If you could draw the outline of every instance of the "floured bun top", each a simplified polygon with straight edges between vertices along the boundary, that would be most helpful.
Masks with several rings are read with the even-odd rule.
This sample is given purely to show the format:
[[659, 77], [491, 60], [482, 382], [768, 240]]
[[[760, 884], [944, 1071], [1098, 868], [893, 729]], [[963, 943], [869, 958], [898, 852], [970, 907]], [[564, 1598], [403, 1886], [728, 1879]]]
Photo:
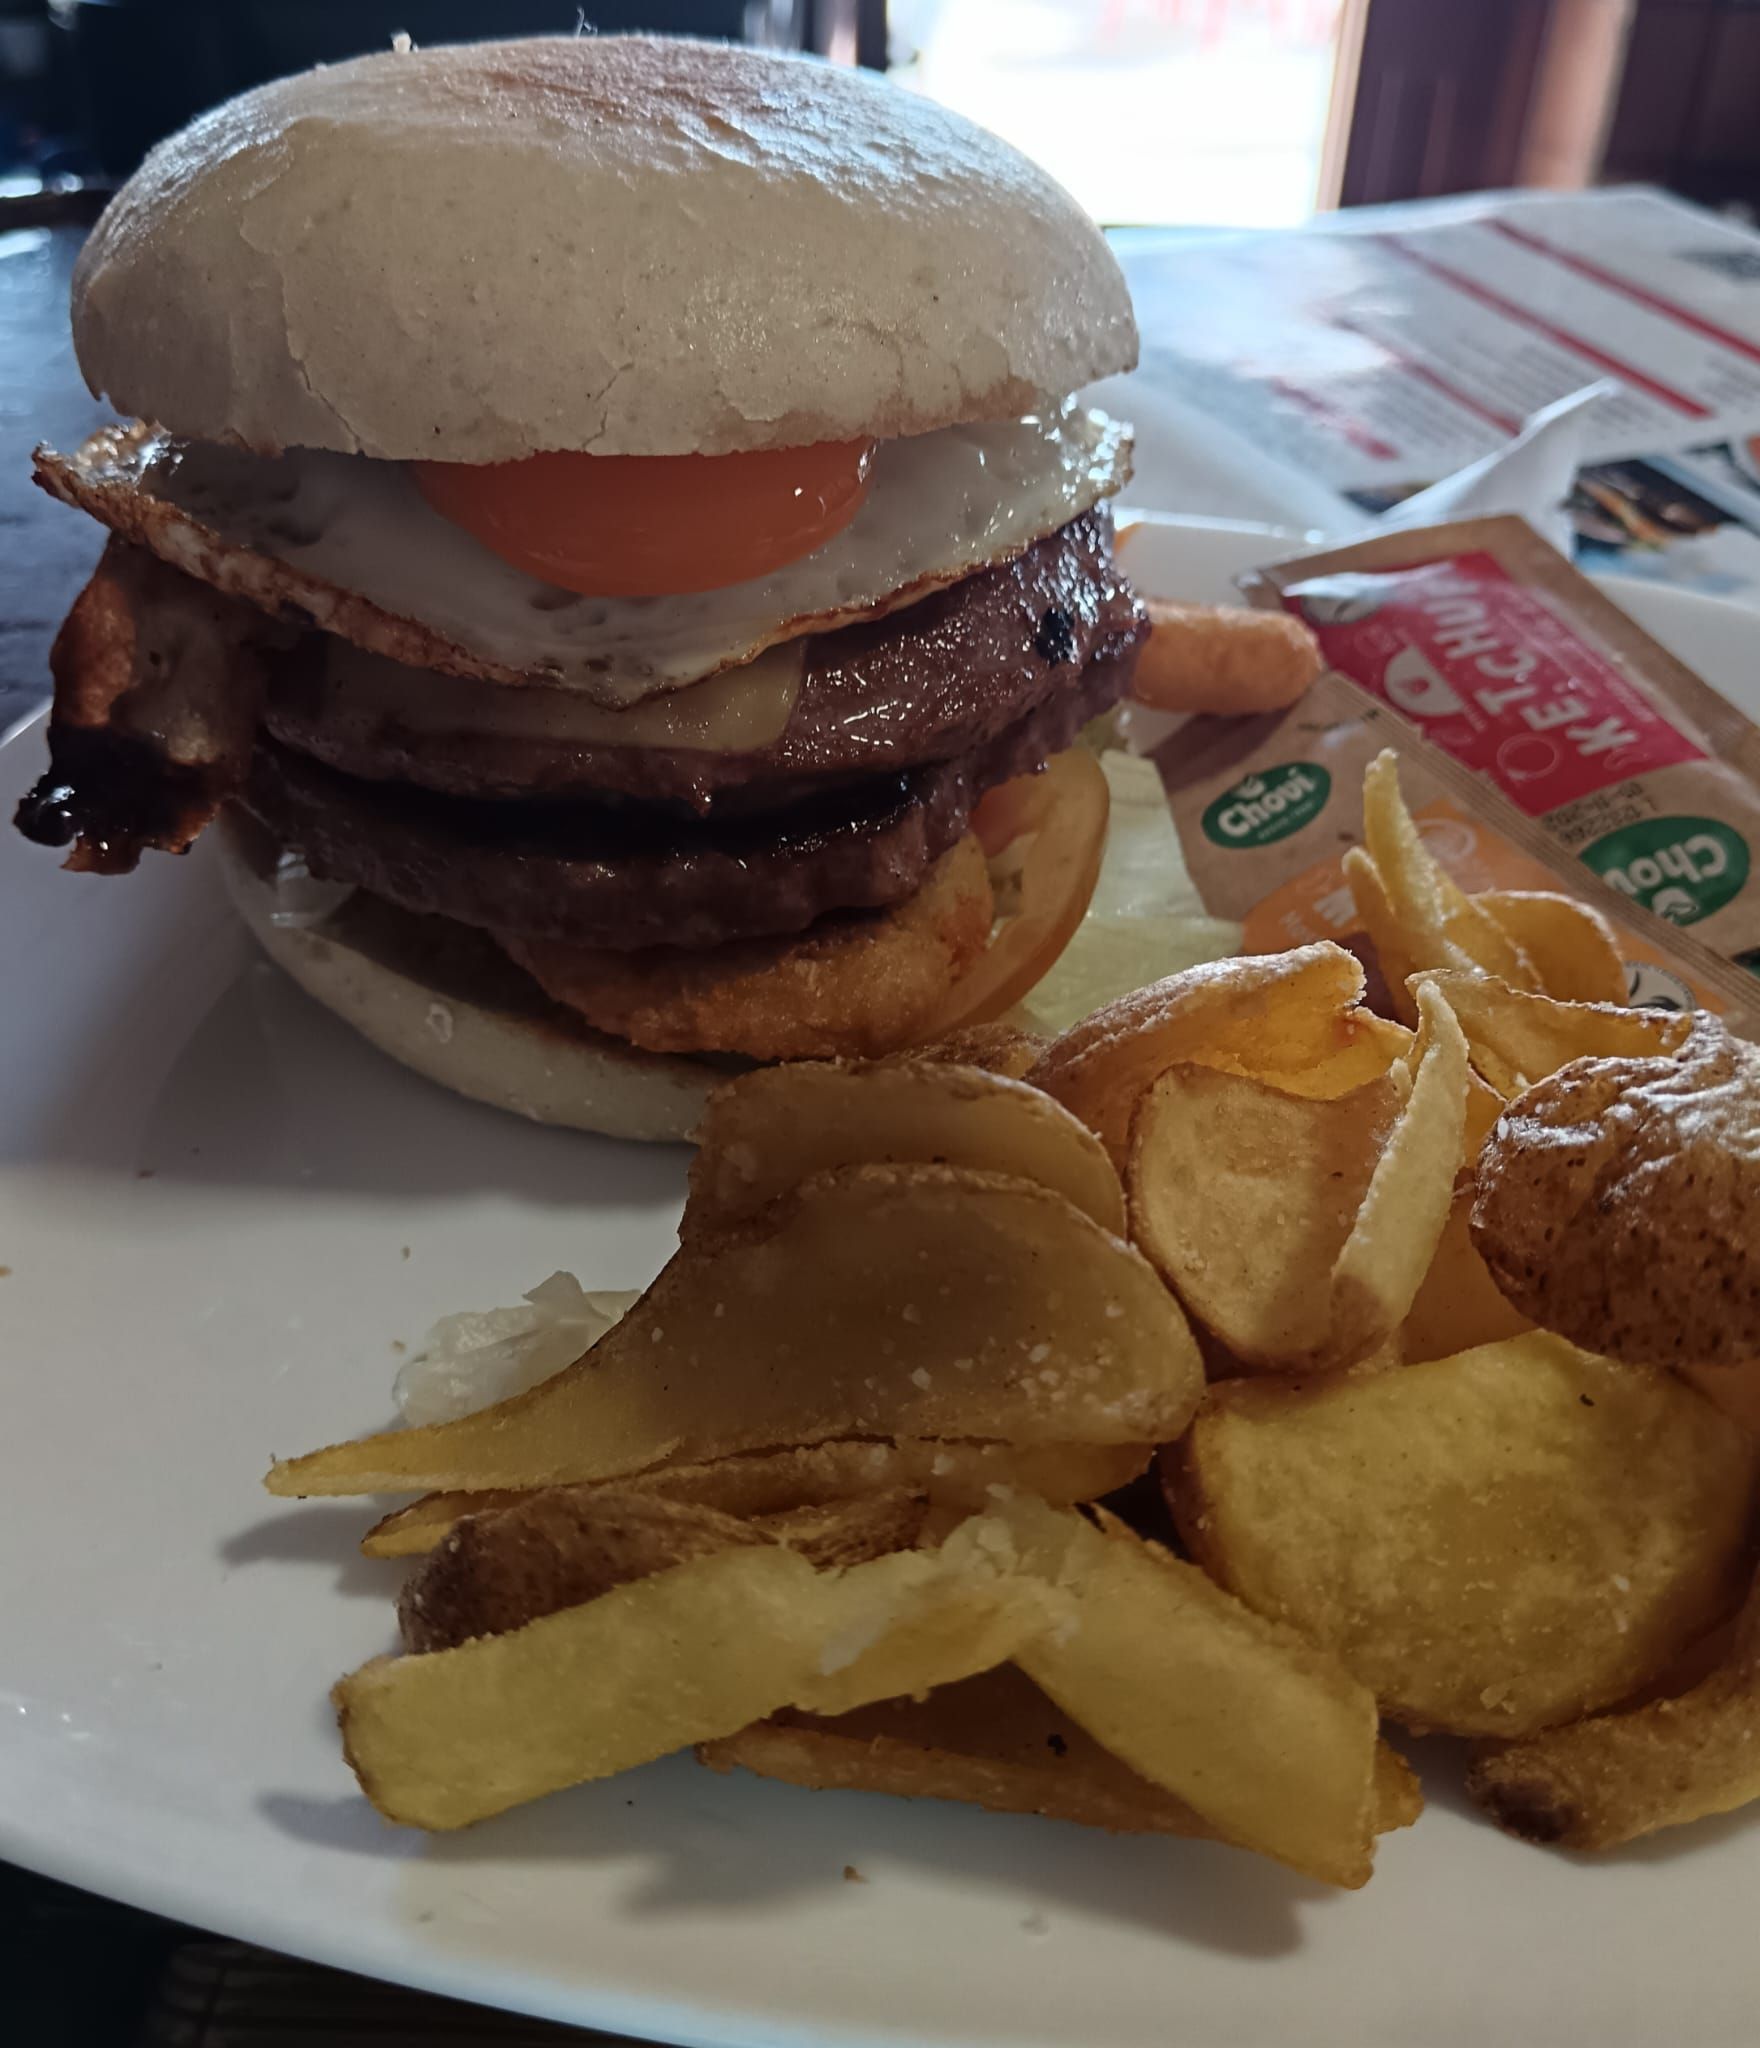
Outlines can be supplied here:
[[1122, 273], [1095, 226], [1060, 186], [997, 138], [898, 86], [813, 59], [668, 39], [583, 36], [379, 54], [270, 84], [216, 109], [154, 150], [97, 224], [73, 281], [74, 341], [87, 382], [119, 408], [179, 433], [272, 451], [295, 445], [394, 459], [506, 460], [544, 449], [632, 454], [707, 453], [925, 432], [963, 421], [1021, 416], [1137, 359], [1137, 334]]

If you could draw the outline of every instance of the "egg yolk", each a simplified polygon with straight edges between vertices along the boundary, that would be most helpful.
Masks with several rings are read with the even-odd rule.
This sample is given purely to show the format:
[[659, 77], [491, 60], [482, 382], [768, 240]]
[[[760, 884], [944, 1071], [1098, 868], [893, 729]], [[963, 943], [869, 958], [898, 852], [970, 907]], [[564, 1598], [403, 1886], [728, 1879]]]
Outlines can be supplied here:
[[851, 521], [868, 492], [873, 440], [718, 455], [628, 456], [555, 451], [500, 464], [411, 463], [416, 484], [431, 506], [510, 564], [545, 582], [586, 595], [643, 596], [707, 591], [757, 578], [819, 547]]

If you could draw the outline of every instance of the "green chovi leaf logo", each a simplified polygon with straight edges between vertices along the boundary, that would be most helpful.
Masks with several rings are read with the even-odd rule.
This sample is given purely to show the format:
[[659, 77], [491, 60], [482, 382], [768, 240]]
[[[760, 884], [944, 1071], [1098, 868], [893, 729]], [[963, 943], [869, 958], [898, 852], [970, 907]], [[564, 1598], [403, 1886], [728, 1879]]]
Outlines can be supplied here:
[[1740, 834], [1720, 821], [1696, 816], [1668, 816], [1645, 820], [1608, 834], [1582, 850], [1581, 859], [1616, 888], [1674, 924], [1688, 925], [1708, 916], [1732, 900], [1743, 889], [1750, 872], [1750, 848]]
[[1202, 815], [1201, 825], [1207, 837], [1218, 846], [1248, 849], [1268, 846], [1294, 833], [1317, 817], [1327, 804], [1331, 787], [1331, 773], [1316, 763], [1296, 761], [1246, 776], [1212, 802]]

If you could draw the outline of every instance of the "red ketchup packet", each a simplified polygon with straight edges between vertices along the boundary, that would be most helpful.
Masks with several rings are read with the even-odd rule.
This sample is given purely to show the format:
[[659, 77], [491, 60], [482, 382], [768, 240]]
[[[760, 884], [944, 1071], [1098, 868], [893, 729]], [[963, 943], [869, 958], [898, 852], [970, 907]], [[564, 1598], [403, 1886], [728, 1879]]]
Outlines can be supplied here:
[[1760, 729], [1653, 639], [1521, 520], [1510, 516], [1394, 533], [1261, 571], [1242, 583], [1253, 603], [1289, 610], [1310, 624], [1333, 671], [1384, 704], [1442, 755], [1487, 788], [1622, 896], [1753, 975], [1760, 968]]

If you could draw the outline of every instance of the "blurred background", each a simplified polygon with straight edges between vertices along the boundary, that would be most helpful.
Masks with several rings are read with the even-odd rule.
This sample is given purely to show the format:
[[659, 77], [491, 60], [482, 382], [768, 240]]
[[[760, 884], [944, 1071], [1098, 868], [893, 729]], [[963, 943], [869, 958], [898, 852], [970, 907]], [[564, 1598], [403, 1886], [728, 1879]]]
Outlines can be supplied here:
[[1318, 209], [1514, 185], [1564, 188], [1642, 179], [1723, 208], [1760, 207], [1760, 0], [889, 0], [487, 0], [0, 0], [0, 174], [18, 182], [124, 176], [152, 141], [227, 94], [277, 74], [382, 46], [400, 29], [421, 43], [547, 31], [647, 28], [805, 47], [881, 68], [994, 128], [1043, 162], [1105, 222], [1267, 227], [1292, 224]]

